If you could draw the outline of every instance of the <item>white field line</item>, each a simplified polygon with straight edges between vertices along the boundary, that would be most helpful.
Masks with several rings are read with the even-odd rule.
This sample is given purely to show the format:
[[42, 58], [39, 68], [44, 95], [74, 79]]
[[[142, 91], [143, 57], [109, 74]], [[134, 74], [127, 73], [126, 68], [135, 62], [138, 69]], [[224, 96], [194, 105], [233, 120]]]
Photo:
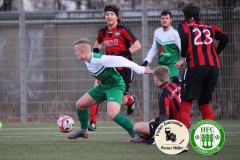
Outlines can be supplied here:
[[[72, 132], [67, 133], [55, 132], [45, 132], [41, 133], [0, 133], [0, 136], [5, 135], [61, 135], [65, 136], [71, 134]], [[90, 134], [94, 134], [92, 135], [97, 134], [95, 135], [100, 134], [98, 135], [105, 134], [127, 134], [127, 132], [87, 132]], [[240, 134], [240, 132], [226, 132], [224, 133], [231, 134]]]
[[[51, 136], [58, 137], [65, 137], [69, 134], [60, 133], [56, 132], [46, 132], [44, 133], [3, 133], [5, 134], [1, 133], [0, 134], [0, 139], [1, 137], [8, 138], [21, 138], [34, 136], [38, 136], [43, 137], [51, 135]], [[116, 135], [121, 134], [121, 135], [125, 134], [128, 135], [127, 132], [89, 132], [89, 134], [96, 135], [112, 135], [112, 134]], [[231, 134], [231, 136], [238, 136], [235, 134], [240, 134], [240, 132], [225, 132], [225, 134]]]
[[[58, 128], [56, 127], [48, 127], [44, 128], [1, 128], [0, 131], [1, 133], [1, 130], [45, 130], [54, 129], [54, 130]], [[114, 128], [112, 129], [117, 128], [122, 128], [119, 126], [112, 126], [110, 127], [96, 127], [99, 129], [109, 129]], [[240, 125], [220, 125], [223, 127], [240, 127]], [[77, 126], [76, 128], [78, 128]]]
[[[41, 128], [1, 128], [0, 131], [1, 133], [1, 130], [41, 130], [54, 129], [54, 130], [57, 129], [57, 125], [56, 127]], [[116, 128], [122, 128], [118, 126], [113, 126], [111, 127], [96, 127], [99, 128], [107, 129]], [[77, 126], [76, 128], [78, 128]]]
[[[66, 134], [57, 132], [47, 132], [45, 133], [7, 133], [1, 134], [0, 132], [0, 137], [11, 138], [15, 138], [13, 137], [18, 138], [24, 137], [39, 136], [48, 136], [50, 135], [56, 137], [63, 137], [63, 136], [65, 137], [69, 135], [71, 133]], [[127, 132], [93, 132], [95, 133], [91, 132], [88, 134], [97, 135], [110, 135], [114, 134], [115, 135], [120, 134], [124, 134], [128, 135]]]

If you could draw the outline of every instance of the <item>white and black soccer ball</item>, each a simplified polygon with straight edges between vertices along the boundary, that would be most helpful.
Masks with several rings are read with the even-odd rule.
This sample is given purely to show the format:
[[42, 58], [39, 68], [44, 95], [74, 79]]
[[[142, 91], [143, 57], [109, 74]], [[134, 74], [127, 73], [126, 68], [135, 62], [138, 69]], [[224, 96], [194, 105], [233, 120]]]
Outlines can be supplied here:
[[64, 115], [65, 116], [61, 116], [57, 121], [57, 126], [60, 131], [64, 133], [66, 133], [71, 132], [74, 128], [74, 121], [70, 116]]

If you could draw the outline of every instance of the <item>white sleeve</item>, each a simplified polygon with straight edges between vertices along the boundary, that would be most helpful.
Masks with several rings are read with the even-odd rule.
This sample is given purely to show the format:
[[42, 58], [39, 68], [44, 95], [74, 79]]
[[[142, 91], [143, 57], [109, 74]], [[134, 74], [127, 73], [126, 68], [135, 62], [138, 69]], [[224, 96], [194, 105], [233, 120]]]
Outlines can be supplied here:
[[136, 73], [140, 74], [144, 74], [145, 70], [145, 67], [140, 66], [137, 64], [121, 56], [107, 55], [103, 55], [101, 58], [99, 63], [100, 63], [106, 67], [128, 67], [135, 71]]
[[155, 29], [154, 35], [153, 42], [151, 47], [150, 50], [149, 50], [147, 55], [145, 59], [143, 59], [149, 62], [147, 63], [151, 63], [152, 61], [152, 60], [157, 53], [158, 52], [157, 47], [156, 40], [155, 36], [156, 38], [156, 31]]
[[180, 37], [178, 33], [178, 31], [175, 35], [175, 42], [179, 50], [180, 53], [181, 51], [181, 42]]

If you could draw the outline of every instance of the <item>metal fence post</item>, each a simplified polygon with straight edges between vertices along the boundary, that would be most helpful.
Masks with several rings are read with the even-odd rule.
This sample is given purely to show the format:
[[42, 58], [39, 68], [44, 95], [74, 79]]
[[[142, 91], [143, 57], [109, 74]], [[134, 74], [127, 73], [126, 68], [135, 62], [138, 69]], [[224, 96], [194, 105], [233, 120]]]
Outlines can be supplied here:
[[20, 111], [21, 123], [27, 123], [27, 84], [26, 78], [27, 60], [26, 46], [26, 42], [25, 17], [25, 12], [23, 6], [23, 0], [19, 0], [19, 41], [20, 67]]
[[[147, 51], [148, 44], [147, 39], [147, 22], [148, 24], [147, 17], [147, 12], [146, 1], [144, 0], [142, 0], [142, 59], [145, 58]], [[149, 80], [148, 75], [143, 75], [143, 83], [142, 81], [143, 90], [142, 95], [143, 93], [143, 105], [144, 117], [144, 121], [149, 121]]]

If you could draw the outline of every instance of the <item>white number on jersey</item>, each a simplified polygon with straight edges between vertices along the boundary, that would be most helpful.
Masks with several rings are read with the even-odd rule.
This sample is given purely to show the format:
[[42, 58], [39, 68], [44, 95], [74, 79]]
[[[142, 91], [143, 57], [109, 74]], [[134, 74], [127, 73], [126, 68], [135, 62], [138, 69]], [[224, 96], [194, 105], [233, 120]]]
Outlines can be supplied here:
[[208, 43], [207, 41], [201, 42], [203, 41], [199, 41], [200, 38], [202, 34], [200, 30], [198, 28], [194, 28], [196, 29], [193, 29], [194, 34], [196, 31], [197, 34], [195, 38], [194, 39], [194, 44], [197, 45], [202, 45], [203, 43], [207, 45], [208, 44], [212, 43], [213, 39], [209, 36], [212, 36], [210, 35], [210, 31], [207, 29], [205, 29], [202, 31], [204, 35], [206, 31], [207, 34], [205, 35], [207, 39], [209, 39]]

